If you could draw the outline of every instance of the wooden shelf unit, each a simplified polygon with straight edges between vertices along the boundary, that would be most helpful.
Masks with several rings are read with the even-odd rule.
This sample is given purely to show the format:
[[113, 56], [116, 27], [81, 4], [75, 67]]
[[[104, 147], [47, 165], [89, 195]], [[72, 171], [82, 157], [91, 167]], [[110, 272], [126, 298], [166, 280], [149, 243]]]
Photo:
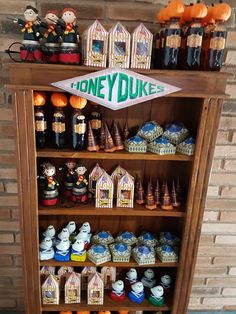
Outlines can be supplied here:
[[[114, 112], [101, 106], [102, 113], [109, 124], [115, 118], [122, 126], [127, 118], [131, 130], [145, 121], [154, 120], [163, 125], [171, 121], [179, 121], [184, 123], [196, 138], [195, 156], [191, 157], [182, 155], [160, 156], [151, 153], [141, 154], [130, 154], [124, 151], [108, 154], [101, 151], [97, 153], [84, 152], [77, 152], [67, 149], [61, 151], [49, 148], [40, 150], [36, 150], [34, 132], [34, 110], [32, 100], [32, 94], [34, 90], [43, 90], [49, 92], [59, 90], [49, 84], [53, 82], [86, 74], [102, 69], [88, 67], [38, 64], [18, 64], [9, 62], [7, 66], [10, 74], [10, 81], [7, 87], [12, 91], [17, 132], [17, 145], [19, 196], [21, 215], [21, 228], [25, 285], [25, 314], [56, 312], [63, 310], [133, 310], [157, 311], [147, 300], [140, 304], [133, 303], [127, 298], [123, 304], [115, 303], [107, 296], [103, 306], [91, 306], [86, 304], [86, 295], [82, 294], [82, 302], [78, 305], [66, 305], [62, 302], [57, 306], [52, 305], [42, 306], [41, 301], [41, 291], [39, 271], [42, 265], [58, 266], [66, 264], [53, 261], [39, 261], [39, 231], [50, 224], [54, 224], [56, 228], [60, 228], [66, 221], [73, 219], [80, 223], [86, 220], [90, 222], [94, 232], [102, 229], [111, 231], [114, 235], [120, 230], [129, 230], [139, 234], [143, 231], [148, 230], [157, 233], [161, 231], [170, 231], [181, 237], [181, 245], [178, 263], [162, 263], [158, 260], [151, 267], [174, 275], [175, 283], [172, 296], [166, 300], [166, 305], [157, 310], [168, 311], [172, 314], [185, 314], [187, 310], [195, 264], [209, 176], [223, 99], [227, 97], [225, 91], [228, 73], [154, 70], [143, 70], [138, 72], [167, 83], [180, 87], [181, 91], [170, 95]], [[90, 170], [97, 160], [109, 172], [119, 163], [134, 175], [140, 173], [147, 180], [152, 174], [153, 180], [157, 177], [170, 179], [180, 176], [186, 198], [186, 203], [181, 209], [167, 212], [160, 209], [149, 211], [141, 206], [136, 206], [132, 209], [123, 209], [114, 207], [113, 209], [97, 209], [92, 203], [84, 206], [60, 205], [50, 208], [46, 208], [38, 204], [37, 185], [37, 166], [44, 160], [51, 160], [58, 167], [68, 158], [80, 158], [86, 167]], [[130, 267], [137, 267], [140, 272], [148, 266], [140, 267], [131, 259], [130, 263], [122, 264], [109, 262], [105, 265], [112, 265], [124, 270]], [[84, 263], [69, 262], [65, 265], [81, 267], [93, 265], [89, 260]], [[46, 104], [45, 113], [50, 109], [50, 102]], [[66, 116], [70, 115], [71, 109], [66, 107]]]

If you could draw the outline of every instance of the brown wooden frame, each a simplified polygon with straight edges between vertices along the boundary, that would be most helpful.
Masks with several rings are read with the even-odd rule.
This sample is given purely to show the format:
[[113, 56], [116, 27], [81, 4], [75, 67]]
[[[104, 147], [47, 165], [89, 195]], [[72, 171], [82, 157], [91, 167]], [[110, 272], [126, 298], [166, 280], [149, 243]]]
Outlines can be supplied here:
[[[54, 211], [54, 215], [60, 214], [57, 209], [44, 210], [38, 207], [37, 184], [36, 178], [37, 172], [37, 157], [76, 158], [95, 158], [86, 152], [81, 153], [63, 150], [59, 152], [45, 150], [37, 153], [35, 146], [34, 129], [34, 117], [32, 101], [33, 90], [57, 91], [55, 87], [50, 86], [50, 83], [100, 70], [99, 68], [57, 65], [25, 64], [7, 63], [10, 74], [10, 81], [7, 87], [13, 92], [15, 119], [17, 131], [17, 149], [19, 196], [20, 201], [22, 246], [25, 283], [25, 314], [38, 314], [44, 311], [56, 311], [66, 309], [76, 310], [76, 307], [65, 305], [56, 308], [51, 306], [43, 308], [41, 304], [39, 270], [40, 266], [38, 252], [38, 231], [38, 214], [49, 215]], [[185, 213], [172, 211], [169, 215], [165, 212], [158, 213], [146, 211], [147, 216], [174, 216], [184, 218], [181, 249], [174, 295], [171, 311], [172, 314], [186, 314], [196, 259], [209, 177], [223, 99], [227, 97], [225, 90], [228, 73], [151, 70], [141, 70], [137, 72], [183, 88], [180, 92], [172, 94], [166, 97], [198, 99], [202, 105], [195, 153], [195, 157], [179, 156], [172, 157], [164, 156], [158, 156], [154, 158], [151, 154], [141, 157], [134, 155], [134, 159], [143, 160], [184, 160], [192, 162], [192, 173]], [[92, 307], [85, 304], [79, 309], [96, 310], [100, 309], [117, 310], [118, 306], [110, 301], [104, 306]], [[131, 159], [125, 152], [117, 156], [113, 156], [100, 152], [100, 159]], [[132, 310], [154, 310], [147, 303], [139, 305], [133, 304]], [[142, 216], [142, 209], [128, 213], [132, 216]], [[110, 215], [128, 215], [126, 211], [118, 210]], [[120, 309], [131, 309], [130, 304], [121, 304]], [[75, 215], [72, 209], [67, 211], [67, 215]], [[134, 260], [128, 266], [135, 266]], [[98, 211], [95, 215], [106, 214]], [[163, 266], [157, 262], [155, 267]], [[170, 308], [162, 308], [164, 312]], [[84, 211], [83, 215], [89, 212]]]

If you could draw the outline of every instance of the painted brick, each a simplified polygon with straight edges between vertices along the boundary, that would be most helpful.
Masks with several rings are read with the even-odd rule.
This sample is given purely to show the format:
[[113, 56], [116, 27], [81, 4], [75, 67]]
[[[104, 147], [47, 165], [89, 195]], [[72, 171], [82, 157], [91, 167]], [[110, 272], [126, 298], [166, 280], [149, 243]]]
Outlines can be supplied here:
[[202, 227], [202, 232], [204, 233], [223, 234], [227, 234], [232, 233], [236, 234], [236, 224], [218, 223], [204, 223]]
[[0, 231], [19, 231], [19, 222], [17, 221], [0, 221]]
[[14, 165], [16, 161], [16, 156], [11, 154], [7, 154], [0, 152], [0, 164], [3, 165]]
[[[149, 22], [155, 21], [156, 10], [156, 6], [149, 5], [146, 7], [141, 6], [143, 5], [139, 5], [136, 3], [128, 3], [126, 4], [122, 4], [122, 7], [120, 4], [116, 4], [108, 6], [108, 15], [109, 19], [115, 20], [142, 21], [151, 21]], [[132, 14], [129, 13], [132, 12]]]
[[223, 211], [222, 213], [221, 211], [220, 217], [220, 221], [225, 222], [232, 222], [236, 221], [236, 212], [231, 212]]
[[20, 256], [14, 256], [14, 264], [17, 266], [21, 266], [23, 264], [22, 261], [22, 257]]
[[9, 124], [4, 124], [0, 125], [0, 133], [2, 137], [7, 138], [5, 137], [9, 138], [9, 137], [11, 138], [15, 136], [15, 131], [13, 127], [13, 126], [8, 123]]
[[229, 50], [227, 53], [226, 62], [225, 60], [226, 64], [235, 65], [236, 65], [236, 51], [233, 50]]
[[216, 236], [215, 243], [220, 244], [236, 244], [236, 236], [225, 235], [223, 236]]
[[23, 288], [24, 286], [24, 280], [21, 278], [13, 278], [13, 286], [15, 287], [19, 287]]
[[231, 159], [233, 160], [228, 159], [230, 160], [225, 160], [223, 167], [224, 170], [227, 171], [231, 171], [236, 172], [236, 160]]
[[235, 144], [236, 144], [236, 132], [234, 132], [232, 138], [232, 143]]
[[16, 196], [0, 196], [0, 206], [18, 206], [18, 197]]
[[236, 192], [236, 187], [223, 187], [221, 191], [221, 196], [224, 198], [235, 198]]
[[[219, 129], [226, 130], [232, 129], [236, 129], [236, 117], [232, 116], [234, 117], [226, 116], [221, 116], [220, 121]], [[235, 90], [235, 87], [234, 88]]]
[[12, 265], [13, 261], [11, 256], [7, 256], [6, 254], [6, 256], [2, 255], [0, 255], [0, 265], [3, 266], [8, 266]]
[[8, 168], [10, 169], [4, 168], [0, 168], [0, 175], [1, 179], [16, 179], [16, 169], [14, 168]]
[[191, 294], [193, 296], [200, 297], [211, 296], [215, 296], [220, 295], [220, 290], [221, 292], [220, 288], [215, 288], [217, 287], [212, 288], [206, 287], [193, 287]]
[[212, 266], [210, 267], [197, 267], [195, 270], [195, 276], [201, 277], [205, 276], [206, 277], [212, 277], [226, 275], [227, 271], [227, 268], [225, 267], [218, 267]]
[[216, 211], [206, 211], [205, 210], [203, 219], [205, 222], [212, 221], [217, 221], [218, 219], [219, 213]]
[[14, 242], [14, 238], [13, 234], [0, 234], [0, 243], [12, 243]]
[[225, 296], [231, 296], [235, 297], [236, 295], [236, 288], [224, 288], [222, 292], [222, 295]]
[[222, 256], [222, 255], [226, 257], [230, 256], [232, 257], [236, 256], [236, 247], [225, 246], [215, 245], [207, 245], [205, 246], [200, 246], [198, 251], [198, 255], [201, 256], [213, 256], [211, 257], [218, 256]]
[[213, 264], [217, 266], [236, 266], [236, 257], [214, 257], [213, 260]]
[[236, 89], [234, 84], [227, 84], [226, 89], [226, 93], [230, 95], [230, 98], [235, 99], [236, 97]]
[[216, 287], [228, 287], [232, 288], [236, 287], [236, 277], [232, 277], [226, 276], [228, 277], [216, 278], [208, 278], [206, 282], [207, 286]]
[[229, 133], [228, 131], [218, 131], [217, 136], [216, 143], [219, 144], [223, 144], [228, 143]]
[[9, 299], [3, 298], [5, 299], [0, 299], [0, 308], [15, 308], [16, 305], [16, 301], [13, 299]]
[[8, 267], [0, 268], [0, 275], [3, 277], [13, 276], [18, 277], [22, 277], [22, 269], [21, 267], [17, 267], [13, 266], [15, 267]]
[[20, 234], [16, 234], [15, 237], [15, 243], [20, 243], [21, 239]]
[[207, 196], [210, 197], [217, 197], [219, 193], [219, 187], [217, 186], [208, 186]]
[[13, 120], [13, 116], [12, 109], [8, 108], [1, 108], [0, 122], [1, 121], [11, 121]]
[[[205, 279], [204, 278], [194, 277], [193, 280], [193, 287], [199, 286], [203, 286], [205, 283]], [[199, 257], [198, 258], [199, 260]]]
[[0, 192], [4, 192], [4, 187], [3, 182], [0, 182]]
[[[212, 258], [210, 257], [204, 257], [198, 256], [197, 259], [196, 263], [196, 267], [198, 267], [212, 265]], [[198, 284], [194, 283], [193, 286], [195, 286]]]
[[17, 188], [17, 183], [9, 182], [8, 182], [4, 184], [5, 188], [5, 191], [8, 193], [17, 193], [18, 189]]
[[222, 163], [222, 159], [214, 159], [212, 165], [212, 169], [213, 171], [217, 171], [221, 169]]
[[223, 112], [225, 113], [232, 114], [230, 113], [235, 113], [236, 111], [236, 102], [232, 100], [228, 100], [230, 101], [226, 101], [223, 105]]
[[203, 305], [210, 305], [219, 306], [217, 305], [223, 306], [227, 304], [228, 305], [236, 305], [236, 298], [204, 298], [203, 301]]
[[15, 143], [14, 139], [0, 139], [0, 150], [5, 150], [14, 151], [15, 149]]
[[224, 145], [225, 146], [219, 145], [217, 147], [216, 145], [215, 152], [215, 157], [226, 157], [224, 158], [231, 157], [235, 157], [236, 155], [236, 146], [231, 146], [233, 145], [228, 146]]
[[15, 209], [17, 210], [11, 210], [11, 217], [14, 219], [19, 219], [20, 215], [19, 209]]
[[214, 241], [214, 237], [213, 235], [209, 235], [201, 234], [200, 239], [200, 245], [208, 244], [212, 244]]
[[207, 199], [206, 203], [206, 207], [207, 209], [220, 210], [235, 210], [236, 208], [236, 200], [224, 199]]
[[236, 276], [236, 267], [230, 267], [229, 271], [229, 275]]
[[195, 298], [191, 297], [189, 301], [189, 305], [190, 307], [194, 305], [199, 305], [201, 300], [200, 298]]
[[0, 278], [0, 287], [4, 287], [11, 286], [12, 283], [10, 278]]

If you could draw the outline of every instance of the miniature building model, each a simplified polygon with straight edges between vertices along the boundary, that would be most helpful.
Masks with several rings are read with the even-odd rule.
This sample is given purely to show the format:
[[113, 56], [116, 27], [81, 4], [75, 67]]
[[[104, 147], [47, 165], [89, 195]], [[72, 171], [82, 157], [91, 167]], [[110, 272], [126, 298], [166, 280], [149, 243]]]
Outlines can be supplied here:
[[80, 303], [81, 293], [81, 275], [77, 273], [73, 272], [68, 276], [68, 277], [65, 284], [65, 303], [67, 304]]
[[98, 163], [97, 163], [95, 167], [93, 169], [89, 175], [89, 191], [94, 194], [95, 194], [96, 190], [96, 184], [98, 179], [102, 174], [104, 171], [104, 169], [100, 167]]
[[114, 67], [129, 68], [130, 58], [130, 35], [129, 33], [123, 25], [119, 22], [117, 24], [113, 26], [109, 32], [109, 67]]
[[89, 66], [106, 67], [107, 56], [108, 44], [108, 33], [98, 20], [94, 20], [96, 21], [83, 33], [82, 40], [83, 46], [82, 44], [83, 50], [83, 61], [84, 65]]
[[113, 172], [112, 171], [111, 177], [113, 181], [114, 187], [114, 196], [116, 199], [117, 195], [117, 185], [118, 181], [126, 172], [126, 170], [119, 165], [118, 165]]
[[55, 267], [49, 266], [43, 266], [40, 270], [40, 275], [41, 283], [45, 282], [44, 281], [48, 276], [48, 275], [52, 274], [50, 275], [55, 275]]
[[100, 274], [96, 272], [91, 278], [88, 284], [87, 295], [87, 302], [90, 306], [92, 304], [101, 305], [103, 304], [104, 292], [104, 286], [102, 278]]
[[114, 267], [107, 267], [103, 266], [101, 270], [101, 274], [103, 279], [104, 285], [104, 289], [112, 289], [112, 283], [116, 281], [116, 268]]
[[100, 178], [98, 179], [96, 187], [96, 207], [101, 208], [112, 208], [113, 206], [113, 182], [110, 176], [104, 171]]
[[134, 190], [134, 178], [126, 172], [118, 181], [117, 188], [117, 207], [128, 207], [133, 208]]
[[144, 24], [141, 23], [134, 31], [132, 35], [132, 42], [131, 63], [131, 68], [146, 69], [150, 69], [151, 60], [152, 48], [153, 36], [151, 32], [146, 28]]
[[49, 275], [45, 281], [42, 286], [42, 302], [44, 305], [53, 304], [59, 304], [59, 283], [56, 277], [52, 275]]
[[86, 290], [88, 286], [89, 278], [92, 275], [96, 273], [96, 267], [91, 267], [88, 266], [84, 267], [81, 273], [81, 288], [82, 290]]

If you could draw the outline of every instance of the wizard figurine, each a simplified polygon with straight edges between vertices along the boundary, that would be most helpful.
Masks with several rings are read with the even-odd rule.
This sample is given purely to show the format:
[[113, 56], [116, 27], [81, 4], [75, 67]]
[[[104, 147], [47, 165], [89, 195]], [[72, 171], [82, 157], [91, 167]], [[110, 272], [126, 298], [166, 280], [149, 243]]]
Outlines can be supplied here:
[[75, 178], [76, 175], [75, 171], [76, 163], [74, 160], [70, 159], [68, 159], [62, 168], [59, 168], [59, 170], [64, 170], [65, 172], [65, 174], [63, 182], [63, 195], [69, 197], [71, 196], [72, 192], [73, 185]]
[[58, 201], [59, 192], [58, 191], [59, 184], [55, 177], [56, 171], [56, 167], [49, 162], [43, 164], [43, 176], [39, 176], [39, 180], [41, 180], [43, 184], [43, 188], [41, 198], [41, 204], [47, 206], [56, 205]]
[[86, 167], [79, 163], [75, 169], [75, 179], [73, 185], [72, 192], [72, 196], [71, 198], [73, 202], [77, 202], [79, 201], [82, 203], [86, 203], [88, 198], [87, 188], [88, 182], [86, 178], [85, 174], [87, 170]]
[[79, 48], [78, 46], [79, 36], [76, 23], [77, 15], [76, 11], [72, 8], [65, 8], [62, 12], [62, 16], [60, 20], [58, 20], [57, 24], [61, 27], [62, 31], [62, 42], [59, 57], [59, 61], [64, 64], [79, 64], [80, 60]]
[[20, 56], [22, 61], [37, 62], [42, 62], [42, 52], [40, 48], [39, 40], [40, 34], [39, 30], [40, 20], [38, 16], [38, 10], [30, 5], [25, 8], [24, 15], [25, 20], [17, 18], [13, 19], [13, 22], [18, 24], [21, 28], [21, 32], [24, 34], [22, 43], [23, 45], [20, 49]]
[[45, 29], [44, 35], [43, 33], [44, 44], [43, 49], [42, 47], [43, 53], [43, 61], [47, 63], [58, 63], [59, 61], [59, 48], [60, 30], [57, 24], [57, 23], [59, 19], [57, 11], [53, 10], [50, 10], [46, 12], [45, 19], [46, 22], [41, 22], [39, 26]]

